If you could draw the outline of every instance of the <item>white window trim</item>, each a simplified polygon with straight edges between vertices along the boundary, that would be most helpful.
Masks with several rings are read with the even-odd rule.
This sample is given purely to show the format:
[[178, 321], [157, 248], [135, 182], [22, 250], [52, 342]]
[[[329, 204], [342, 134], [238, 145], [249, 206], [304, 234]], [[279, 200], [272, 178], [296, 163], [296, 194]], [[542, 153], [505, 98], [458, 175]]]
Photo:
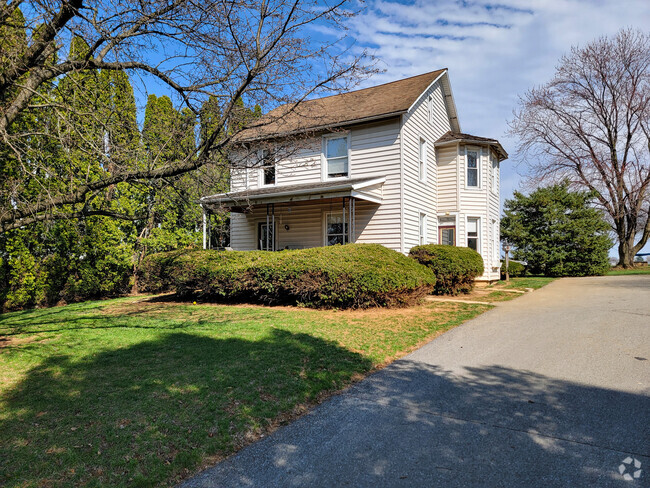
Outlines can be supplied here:
[[428, 241], [428, 217], [426, 212], [420, 211], [418, 215], [418, 245], [426, 245]]
[[[264, 170], [265, 166], [260, 166], [258, 170], [258, 187], [273, 187], [277, 185], [278, 175], [278, 164], [277, 157], [273, 157], [274, 161], [273, 165], [275, 168], [275, 174], [274, 183], [270, 184], [266, 184], [264, 181]], [[263, 150], [258, 150], [258, 160], [263, 162]]]
[[481, 238], [482, 229], [481, 228], [481, 217], [470, 216], [466, 216], [465, 223], [465, 243], [466, 247], [470, 247], [468, 245], [469, 236], [468, 225], [470, 220], [477, 220], [477, 252], [482, 255]]
[[[482, 179], [481, 176], [481, 148], [465, 146], [464, 151], [464, 185], [466, 190], [481, 190]], [[468, 186], [468, 152], [477, 152], [477, 186]]]
[[[350, 131], [334, 133], [324, 135], [322, 136], [321, 159], [321, 181], [332, 181], [349, 179], [352, 177], [351, 144]], [[328, 177], [328, 170], [326, 152], [326, 144], [328, 139], [337, 138], [342, 138], [346, 137], [347, 147], [348, 169], [348, 176]]]
[[[418, 145], [418, 180], [423, 183], [426, 183], [427, 179], [428, 165], [428, 144], [426, 138], [420, 135]], [[423, 159], [421, 154], [423, 145], [424, 147], [424, 157]]]

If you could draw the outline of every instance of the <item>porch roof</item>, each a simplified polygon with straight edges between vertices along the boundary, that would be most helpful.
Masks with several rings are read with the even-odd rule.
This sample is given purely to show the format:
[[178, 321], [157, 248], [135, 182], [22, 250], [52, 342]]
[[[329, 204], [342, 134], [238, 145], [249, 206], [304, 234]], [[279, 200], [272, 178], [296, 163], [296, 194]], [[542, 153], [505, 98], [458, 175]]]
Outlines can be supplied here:
[[352, 197], [378, 204], [382, 204], [382, 188], [386, 177], [365, 177], [306, 184], [274, 186], [236, 192], [225, 193], [202, 197], [199, 202], [203, 207], [225, 207], [235, 211], [242, 211], [247, 208], [258, 204], [292, 202], [329, 198]]

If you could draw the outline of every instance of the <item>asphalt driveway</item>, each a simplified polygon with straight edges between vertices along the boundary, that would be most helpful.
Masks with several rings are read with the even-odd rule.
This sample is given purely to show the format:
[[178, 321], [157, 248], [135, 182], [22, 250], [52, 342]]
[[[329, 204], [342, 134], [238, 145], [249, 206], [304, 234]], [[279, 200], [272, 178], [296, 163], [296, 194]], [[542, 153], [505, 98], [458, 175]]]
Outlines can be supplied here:
[[650, 486], [650, 275], [567, 279], [559, 280], [538, 291], [507, 303], [449, 332], [328, 401], [304, 417], [185, 483], [183, 487], [341, 487], [520, 487], [646, 487]]

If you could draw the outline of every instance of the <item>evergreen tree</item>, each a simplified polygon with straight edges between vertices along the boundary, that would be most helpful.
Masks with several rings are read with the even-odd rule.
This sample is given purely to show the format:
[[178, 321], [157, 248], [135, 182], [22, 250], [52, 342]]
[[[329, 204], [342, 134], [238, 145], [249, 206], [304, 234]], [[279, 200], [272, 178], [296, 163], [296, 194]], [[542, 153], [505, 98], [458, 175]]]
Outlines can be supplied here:
[[501, 237], [515, 247], [514, 258], [528, 262], [528, 269], [531, 273], [549, 276], [583, 276], [604, 274], [608, 268], [608, 250], [613, 245], [608, 233], [610, 228], [599, 211], [589, 205], [593, 197], [590, 193], [570, 191], [567, 181], [561, 184], [537, 189], [528, 196], [516, 191], [513, 199], [506, 200], [504, 211], [505, 215], [501, 222]]

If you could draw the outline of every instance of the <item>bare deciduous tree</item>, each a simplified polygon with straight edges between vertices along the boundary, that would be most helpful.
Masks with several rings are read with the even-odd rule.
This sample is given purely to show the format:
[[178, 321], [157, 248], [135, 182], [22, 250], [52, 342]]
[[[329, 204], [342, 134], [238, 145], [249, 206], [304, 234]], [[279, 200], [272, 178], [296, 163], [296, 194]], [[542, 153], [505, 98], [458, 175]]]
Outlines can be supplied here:
[[[344, 36], [344, 20], [353, 13], [345, 6], [347, 0], [324, 2], [316, 0], [108, 0], [61, 0], [54, 2], [43, 0], [0, 0], [0, 65], [0, 158], [10, 157], [19, 162], [4, 173], [0, 199], [0, 231], [4, 232], [37, 222], [95, 212], [109, 214], [114, 211], [91, 209], [87, 202], [123, 182], [140, 184], [172, 178], [214, 162], [228, 148], [240, 125], [234, 123], [243, 96], [247, 105], [259, 104], [270, 109], [282, 103], [304, 99], [314, 93], [345, 88], [370, 71], [361, 63], [364, 57], [351, 54]], [[210, 123], [210, 132], [202, 135], [198, 150], [172, 160], [157, 159], [155, 166], [104, 160], [108, 157], [102, 135], [94, 140], [82, 137], [88, 130], [77, 131], [78, 152], [84, 152], [95, 167], [86, 169], [41, 157], [33, 144], [60, 144], [61, 127], [74, 134], [75, 124], [94, 119], [93, 123], [103, 124], [102, 116], [91, 109], [80, 111], [79, 106], [56, 94], [56, 86], [62, 78], [97, 70], [127, 70], [131, 75], [165, 84], [175, 93], [182, 104], [199, 117], [202, 104], [210, 97], [218, 106], [219, 119]], [[54, 115], [56, 126], [41, 127], [37, 133], [32, 125], [21, 123], [26, 117], [38, 118], [42, 110]], [[317, 42], [308, 37], [319, 29], [342, 34], [328, 42]], [[70, 44], [81, 37], [88, 47], [86, 52], [68, 55]]]
[[603, 37], [581, 48], [575, 47], [561, 59], [553, 80], [526, 93], [520, 100], [520, 106], [511, 123], [511, 133], [520, 138], [520, 155], [530, 163], [531, 175], [538, 182], [568, 178], [575, 186], [589, 189], [596, 195], [597, 201], [609, 218], [618, 240], [619, 264], [626, 267], [633, 266], [634, 255], [649, 241], [650, 231], [650, 34], [628, 29], [620, 31], [614, 38]]

